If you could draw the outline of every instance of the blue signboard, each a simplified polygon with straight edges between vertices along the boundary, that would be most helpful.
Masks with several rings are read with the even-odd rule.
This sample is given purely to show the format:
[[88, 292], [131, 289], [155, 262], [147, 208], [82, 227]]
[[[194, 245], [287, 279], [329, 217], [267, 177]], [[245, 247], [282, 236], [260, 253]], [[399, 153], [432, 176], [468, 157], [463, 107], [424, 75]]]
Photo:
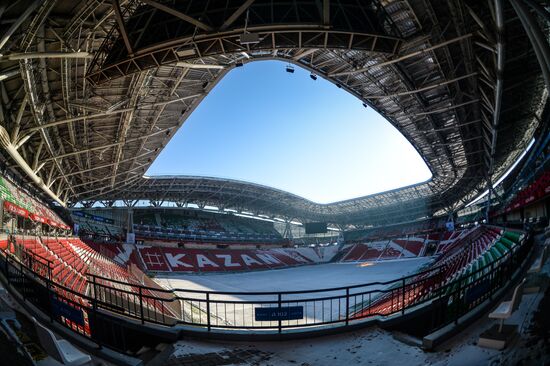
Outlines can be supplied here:
[[52, 296], [50, 299], [53, 313], [57, 316], [61, 316], [79, 325], [84, 326], [84, 319], [82, 311], [68, 304], [58, 300]]
[[114, 220], [109, 218], [106, 218], [102, 216], [93, 215], [82, 211], [72, 211], [71, 213], [76, 216], [87, 218], [96, 221], [109, 224], [114, 224]]
[[468, 289], [465, 295], [465, 299], [467, 303], [472, 303], [476, 301], [488, 292], [490, 291], [490, 282], [487, 280], [485, 280]]
[[255, 308], [255, 321], [267, 321], [290, 320], [303, 319], [303, 306], [288, 306], [290, 307], [285, 307]]

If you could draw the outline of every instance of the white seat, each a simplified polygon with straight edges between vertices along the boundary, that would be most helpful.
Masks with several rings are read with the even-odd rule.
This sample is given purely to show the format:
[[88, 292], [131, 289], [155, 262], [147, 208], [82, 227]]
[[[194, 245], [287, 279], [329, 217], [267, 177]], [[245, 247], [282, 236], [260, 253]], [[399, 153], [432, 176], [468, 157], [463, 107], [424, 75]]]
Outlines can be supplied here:
[[504, 318], [508, 318], [511, 313], [512, 306], [512, 302], [510, 301], [504, 301], [488, 316], [491, 318], [499, 319]]
[[546, 261], [549, 253], [548, 252], [549, 245], [544, 245], [544, 246], [543, 250], [541, 254], [535, 261], [531, 267], [528, 271], [528, 273], [536, 273], [540, 272]]
[[33, 318], [34, 324], [35, 322], [36, 331], [42, 346], [51, 357], [65, 365], [78, 366], [87, 364], [91, 362], [91, 357], [77, 349], [70, 343], [64, 339], [58, 340], [55, 336], [52, 331], [45, 327]]
[[522, 298], [523, 293], [523, 289], [525, 282], [525, 278], [516, 286], [511, 300], [502, 302], [494, 311], [489, 314], [489, 318], [494, 319], [500, 319], [499, 332], [503, 331], [502, 330], [504, 320], [509, 318], [512, 314], [518, 308]]

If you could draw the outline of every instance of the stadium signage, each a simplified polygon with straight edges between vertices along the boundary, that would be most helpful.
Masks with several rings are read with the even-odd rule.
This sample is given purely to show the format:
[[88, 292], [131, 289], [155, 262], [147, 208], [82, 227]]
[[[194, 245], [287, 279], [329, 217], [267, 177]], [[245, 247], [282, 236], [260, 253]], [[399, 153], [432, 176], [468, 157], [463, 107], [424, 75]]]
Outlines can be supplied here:
[[70, 305], [65, 303], [58, 300], [52, 296], [50, 300], [52, 306], [52, 310], [55, 315], [69, 320], [79, 325], [84, 326], [84, 319], [82, 310], [77, 309]]
[[29, 212], [25, 209], [18, 206], [8, 201], [4, 201], [4, 209], [13, 214], [27, 218], [29, 216]]
[[[221, 266], [226, 268], [237, 267], [242, 267], [241, 263], [235, 261], [232, 255], [228, 254], [218, 254], [214, 255], [215, 258], [222, 261], [215, 261], [202, 254], [194, 254], [194, 261], [199, 268], [212, 267], [216, 268]], [[251, 254], [234, 255], [241, 260], [247, 266], [264, 266], [270, 264], [276, 264], [281, 262], [270, 255], [256, 255], [256, 259]], [[166, 253], [166, 257], [171, 268], [184, 267], [191, 268], [194, 266], [184, 261], [186, 260], [183, 258], [189, 255], [182, 253], [178, 254]]]
[[72, 214], [76, 216], [82, 217], [96, 221], [108, 224], [114, 224], [114, 220], [112, 219], [106, 218], [102, 216], [93, 215], [82, 211], [72, 211]]
[[69, 229], [69, 227], [64, 224], [56, 222], [34, 213], [29, 213], [29, 211], [14, 204], [8, 201], [4, 201], [3, 205], [5, 210], [15, 215], [24, 217], [25, 218], [29, 218], [34, 221], [50, 225], [50, 226], [57, 227], [64, 229]]
[[47, 219], [41, 216], [37, 215], [33, 213], [31, 213], [30, 216], [31, 220], [42, 223], [46, 224], [48, 221]]
[[148, 270], [153, 271], [199, 272], [208, 271], [225, 271], [244, 270], [260, 268], [273, 268], [299, 264], [310, 263], [307, 259], [298, 255], [282, 251], [276, 252], [245, 250], [212, 250], [207, 253], [197, 250], [190, 249], [142, 247], [138, 249], [139, 254]]
[[465, 296], [466, 302], [470, 304], [475, 302], [490, 291], [490, 282], [487, 280], [485, 280], [472, 287], [467, 290]]
[[287, 307], [281, 307], [259, 308], [260, 307], [255, 308], [255, 321], [267, 321], [290, 320], [294, 320], [303, 319], [303, 306], [291, 306]]

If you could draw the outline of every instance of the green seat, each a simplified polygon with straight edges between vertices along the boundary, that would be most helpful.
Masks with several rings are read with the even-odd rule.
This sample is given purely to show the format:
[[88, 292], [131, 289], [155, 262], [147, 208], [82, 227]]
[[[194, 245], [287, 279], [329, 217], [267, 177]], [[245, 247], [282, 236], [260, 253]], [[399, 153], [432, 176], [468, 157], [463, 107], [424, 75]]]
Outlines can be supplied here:
[[502, 255], [505, 255], [509, 250], [508, 246], [507, 248], [503, 243], [500, 242], [497, 242], [495, 245], [496, 249], [500, 251]]
[[471, 266], [465, 270], [461, 276], [462, 280], [462, 286], [464, 286], [471, 283], [473, 280], [473, 276], [470, 275], [474, 272], [472, 270], [472, 266]]
[[480, 256], [477, 261], [479, 263], [479, 267], [477, 268], [483, 268], [485, 267], [487, 263], [484, 257], [482, 256]]
[[505, 233], [504, 231], [503, 237], [507, 238], [507, 239], [511, 240], [516, 243], [519, 243], [522, 234], [515, 232], [506, 231]]
[[499, 252], [495, 247], [496, 246], [494, 246], [490, 248], [489, 251], [493, 256], [494, 260], [495, 260], [499, 259], [502, 255]]
[[516, 243], [505, 237], [501, 237], [499, 241], [503, 244], [507, 246], [508, 248], [509, 249], [513, 248], [516, 244]]
[[475, 274], [473, 277], [474, 280], [478, 279], [481, 275], [481, 272], [478, 272], [479, 267], [480, 269], [479, 263], [480, 262], [476, 261], [472, 264], [472, 273], [476, 273]]
[[494, 253], [496, 254], [497, 258], [499, 258], [503, 256], [505, 252], [505, 249], [503, 252], [500, 247], [495, 244], [489, 249]]

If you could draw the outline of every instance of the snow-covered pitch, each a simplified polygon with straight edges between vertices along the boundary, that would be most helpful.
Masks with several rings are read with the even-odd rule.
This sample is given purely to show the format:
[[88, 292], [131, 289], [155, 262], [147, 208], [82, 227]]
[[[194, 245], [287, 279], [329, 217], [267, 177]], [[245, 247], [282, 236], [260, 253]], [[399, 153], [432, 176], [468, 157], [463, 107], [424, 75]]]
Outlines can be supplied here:
[[[195, 324], [206, 324], [206, 296], [202, 293], [195, 293], [188, 290], [223, 292], [239, 292], [239, 294], [210, 294], [211, 326], [258, 327], [277, 326], [277, 322], [260, 322], [255, 320], [255, 307], [278, 307], [278, 298], [277, 294], [247, 295], [251, 292], [277, 292], [317, 290], [366, 284], [378, 282], [388, 282], [418, 272], [422, 267], [430, 262], [431, 258], [422, 257], [418, 258], [364, 263], [334, 263], [311, 265], [273, 270], [247, 272], [241, 273], [181, 274], [170, 273], [157, 275], [154, 280], [166, 289], [173, 289], [178, 296], [187, 300], [181, 301], [181, 318]], [[327, 322], [335, 322], [345, 318], [346, 310], [345, 289], [339, 290], [291, 294], [284, 294], [281, 298], [282, 306], [303, 306], [304, 319], [283, 321], [283, 326], [310, 325]], [[376, 284], [350, 289], [351, 298], [348, 305], [350, 314], [359, 305], [374, 300], [382, 294], [376, 290], [383, 290], [393, 285]]]

